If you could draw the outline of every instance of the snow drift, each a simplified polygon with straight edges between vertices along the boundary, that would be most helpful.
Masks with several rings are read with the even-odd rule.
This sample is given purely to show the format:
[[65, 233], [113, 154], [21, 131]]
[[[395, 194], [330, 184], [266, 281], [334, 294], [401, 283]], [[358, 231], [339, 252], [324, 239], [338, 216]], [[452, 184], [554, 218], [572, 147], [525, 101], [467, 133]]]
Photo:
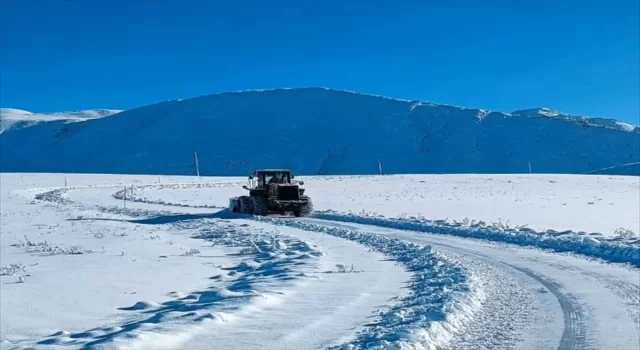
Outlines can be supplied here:
[[543, 109], [517, 111], [511, 114], [414, 101], [402, 100], [322, 88], [302, 88], [226, 93], [166, 102], [125, 111], [109, 117], [71, 124], [46, 123], [0, 135], [0, 172], [54, 172], [160, 174], [195, 174], [194, 151], [198, 151], [200, 172], [206, 175], [245, 175], [255, 167], [289, 167], [299, 174], [370, 174], [379, 172], [379, 159], [386, 173], [581, 173], [607, 168], [599, 173], [640, 175], [640, 129], [623, 123], [601, 119], [574, 117]]

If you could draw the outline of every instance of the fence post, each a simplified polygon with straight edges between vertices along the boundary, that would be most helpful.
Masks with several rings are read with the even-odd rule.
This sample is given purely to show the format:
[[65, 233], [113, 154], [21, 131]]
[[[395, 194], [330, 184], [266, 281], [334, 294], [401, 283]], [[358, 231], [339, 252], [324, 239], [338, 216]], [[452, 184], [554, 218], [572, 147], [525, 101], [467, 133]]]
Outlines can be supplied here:
[[196, 170], [197, 177], [199, 178], [200, 176], [199, 165], [198, 160], [197, 151], [195, 151], [194, 154]]

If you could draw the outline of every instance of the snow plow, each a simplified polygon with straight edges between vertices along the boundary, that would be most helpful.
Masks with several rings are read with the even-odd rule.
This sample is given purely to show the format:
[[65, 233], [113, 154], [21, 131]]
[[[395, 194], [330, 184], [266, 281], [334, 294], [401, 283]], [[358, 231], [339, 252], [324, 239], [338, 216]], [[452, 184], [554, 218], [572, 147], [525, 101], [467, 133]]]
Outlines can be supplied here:
[[242, 186], [250, 194], [237, 197], [233, 197], [229, 199], [229, 208], [232, 212], [264, 216], [271, 214], [277, 214], [284, 215], [291, 212], [295, 217], [308, 216], [313, 210], [311, 198], [305, 194], [305, 189], [299, 186], [305, 185], [303, 181], [294, 181], [293, 173], [287, 169], [259, 169], [253, 171], [249, 176], [249, 185]]

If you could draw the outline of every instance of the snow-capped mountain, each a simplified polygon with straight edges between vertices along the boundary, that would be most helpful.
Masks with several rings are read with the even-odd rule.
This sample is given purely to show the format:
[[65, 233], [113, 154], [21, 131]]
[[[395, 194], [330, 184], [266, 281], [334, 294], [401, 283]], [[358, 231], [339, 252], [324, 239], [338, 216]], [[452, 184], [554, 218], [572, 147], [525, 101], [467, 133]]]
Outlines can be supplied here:
[[35, 113], [24, 110], [12, 108], [0, 108], [0, 134], [9, 130], [13, 130], [33, 126], [42, 123], [54, 121], [59, 121], [67, 123], [74, 122], [78, 122], [105, 117], [121, 112], [121, 110], [105, 109], [82, 110], [78, 111], [62, 112], [50, 113], [46, 114], [40, 113]]
[[512, 112], [511, 114], [516, 116], [552, 118], [575, 122], [588, 126], [602, 127], [631, 132], [640, 133], [640, 127], [612, 119], [592, 117], [585, 117], [566, 114], [547, 108], [535, 108], [533, 109], [525, 109]]
[[624, 174], [640, 174], [640, 141], [640, 131], [613, 120], [587, 119], [569, 116], [546, 109], [528, 110], [504, 113], [417, 101], [403, 100], [323, 88], [298, 88], [224, 93], [159, 103], [125, 111], [109, 117], [70, 124], [51, 122], [0, 135], [0, 171], [195, 174], [194, 152], [198, 153], [200, 173], [207, 175], [246, 175], [253, 167], [289, 167], [299, 174], [378, 174], [380, 164], [385, 173], [582, 173], [605, 168], [607, 173]]

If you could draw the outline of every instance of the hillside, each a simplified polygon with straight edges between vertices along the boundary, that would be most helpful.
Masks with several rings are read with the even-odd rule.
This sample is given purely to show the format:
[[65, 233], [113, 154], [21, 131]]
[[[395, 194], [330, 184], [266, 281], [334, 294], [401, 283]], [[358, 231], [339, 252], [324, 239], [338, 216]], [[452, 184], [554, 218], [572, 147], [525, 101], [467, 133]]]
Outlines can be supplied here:
[[640, 129], [615, 121], [567, 116], [547, 109], [522, 110], [509, 114], [415, 101], [402, 100], [322, 88], [303, 88], [214, 94], [190, 99], [165, 102], [126, 111], [108, 117], [70, 124], [50, 122], [0, 135], [0, 170], [4, 172], [58, 172], [195, 174], [194, 151], [198, 152], [201, 173], [207, 175], [245, 175], [254, 167], [291, 167], [297, 174], [369, 174], [378, 172], [378, 158], [382, 161], [386, 173], [523, 173], [531, 171], [535, 173], [582, 173], [604, 168], [615, 167], [604, 172], [614, 174], [640, 174], [639, 165], [617, 166], [640, 161]]
[[55, 121], [66, 123], [75, 122], [82, 122], [87, 120], [100, 118], [112, 115], [121, 112], [121, 110], [100, 109], [63, 112], [59, 112], [47, 114], [39, 113], [34, 113], [23, 110], [11, 108], [0, 108], [0, 134], [10, 130], [15, 130], [33, 126], [43, 123]]

